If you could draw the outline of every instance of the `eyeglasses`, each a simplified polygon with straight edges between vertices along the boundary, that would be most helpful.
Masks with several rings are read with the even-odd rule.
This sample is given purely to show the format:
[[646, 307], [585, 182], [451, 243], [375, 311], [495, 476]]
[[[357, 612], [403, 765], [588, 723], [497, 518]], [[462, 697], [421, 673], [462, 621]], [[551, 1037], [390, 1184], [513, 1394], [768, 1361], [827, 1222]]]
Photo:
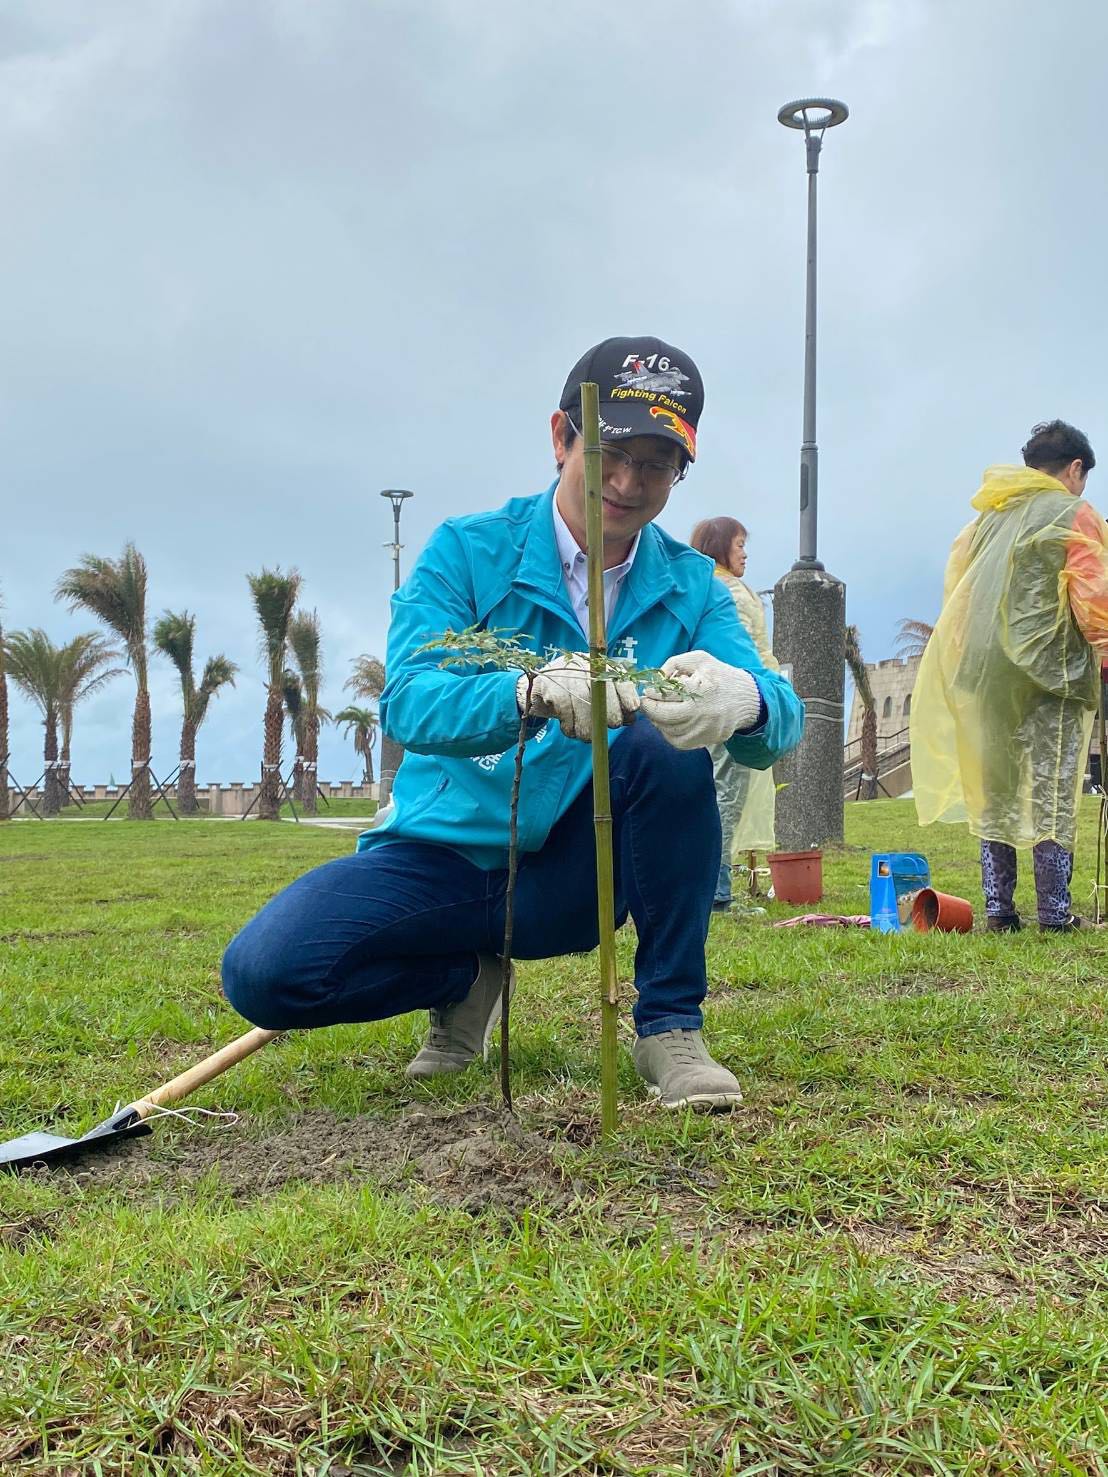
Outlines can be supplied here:
[[[602, 471], [605, 478], [628, 470], [639, 477], [644, 487], [657, 491], [667, 491], [686, 477], [687, 465], [679, 467], [672, 461], [653, 458], [634, 458], [615, 445], [601, 443]], [[582, 434], [567, 413], [567, 419], [578, 436]]]

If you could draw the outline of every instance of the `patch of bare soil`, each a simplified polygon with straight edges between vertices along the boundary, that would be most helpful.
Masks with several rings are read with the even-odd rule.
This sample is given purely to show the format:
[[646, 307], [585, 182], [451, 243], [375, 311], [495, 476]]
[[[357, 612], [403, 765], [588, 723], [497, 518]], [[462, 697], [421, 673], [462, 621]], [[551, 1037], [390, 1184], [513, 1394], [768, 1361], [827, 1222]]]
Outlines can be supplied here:
[[213, 1173], [234, 1199], [248, 1200], [293, 1184], [323, 1184], [350, 1178], [371, 1180], [385, 1188], [417, 1189], [442, 1206], [476, 1212], [491, 1208], [514, 1214], [539, 1206], [554, 1210], [566, 1208], [584, 1189], [572, 1176], [573, 1159], [581, 1150], [562, 1135], [553, 1138], [526, 1127], [501, 1109], [482, 1104], [463, 1108], [413, 1109], [400, 1116], [339, 1118], [328, 1111], [308, 1111], [256, 1138], [243, 1131], [244, 1125], [165, 1139], [153, 1153], [150, 1138], [123, 1141], [107, 1152], [93, 1153], [73, 1162], [71, 1172], [87, 1184], [105, 1181], [138, 1189], [166, 1187], [171, 1193]]

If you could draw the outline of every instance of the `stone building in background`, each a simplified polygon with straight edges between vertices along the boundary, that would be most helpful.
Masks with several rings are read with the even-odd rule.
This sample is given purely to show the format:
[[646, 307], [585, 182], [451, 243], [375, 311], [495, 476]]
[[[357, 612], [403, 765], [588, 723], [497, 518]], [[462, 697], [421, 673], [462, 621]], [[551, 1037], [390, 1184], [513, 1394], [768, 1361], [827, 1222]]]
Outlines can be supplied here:
[[[920, 658], [903, 659], [894, 657], [867, 665], [877, 713], [879, 751], [909, 726], [911, 699], [920, 665]], [[853, 700], [846, 739], [848, 745], [860, 739], [863, 715], [862, 707], [855, 692]]]

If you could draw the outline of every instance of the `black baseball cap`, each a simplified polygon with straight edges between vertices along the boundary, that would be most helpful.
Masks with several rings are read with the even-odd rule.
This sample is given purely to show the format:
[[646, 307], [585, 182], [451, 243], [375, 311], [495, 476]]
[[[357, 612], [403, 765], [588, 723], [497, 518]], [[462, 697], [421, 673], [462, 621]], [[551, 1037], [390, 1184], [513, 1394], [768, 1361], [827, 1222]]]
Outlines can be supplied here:
[[597, 382], [599, 389], [601, 436], [607, 441], [650, 434], [675, 441], [693, 462], [696, 455], [696, 430], [705, 397], [700, 372], [687, 354], [653, 336], [609, 338], [587, 351], [569, 373], [559, 404], [581, 431], [580, 385], [585, 382]]

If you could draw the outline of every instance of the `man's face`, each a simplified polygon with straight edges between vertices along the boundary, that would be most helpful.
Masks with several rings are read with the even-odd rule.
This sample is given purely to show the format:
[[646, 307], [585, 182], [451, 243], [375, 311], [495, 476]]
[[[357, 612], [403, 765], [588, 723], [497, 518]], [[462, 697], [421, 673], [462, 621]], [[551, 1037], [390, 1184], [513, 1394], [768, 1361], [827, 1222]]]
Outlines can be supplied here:
[[[659, 477], [638, 465], [618, 465], [619, 459], [605, 455], [602, 488], [605, 556], [619, 563], [639, 531], [665, 508], [673, 485], [668, 477]], [[586, 527], [583, 438], [576, 436], [569, 450], [565, 451], [566, 414], [557, 410], [551, 420], [552, 436], [556, 460], [561, 464], [558, 505], [565, 522], [583, 549]], [[620, 439], [617, 450], [636, 461], [665, 463], [676, 473], [682, 467], [682, 456], [674, 441], [652, 435]]]

